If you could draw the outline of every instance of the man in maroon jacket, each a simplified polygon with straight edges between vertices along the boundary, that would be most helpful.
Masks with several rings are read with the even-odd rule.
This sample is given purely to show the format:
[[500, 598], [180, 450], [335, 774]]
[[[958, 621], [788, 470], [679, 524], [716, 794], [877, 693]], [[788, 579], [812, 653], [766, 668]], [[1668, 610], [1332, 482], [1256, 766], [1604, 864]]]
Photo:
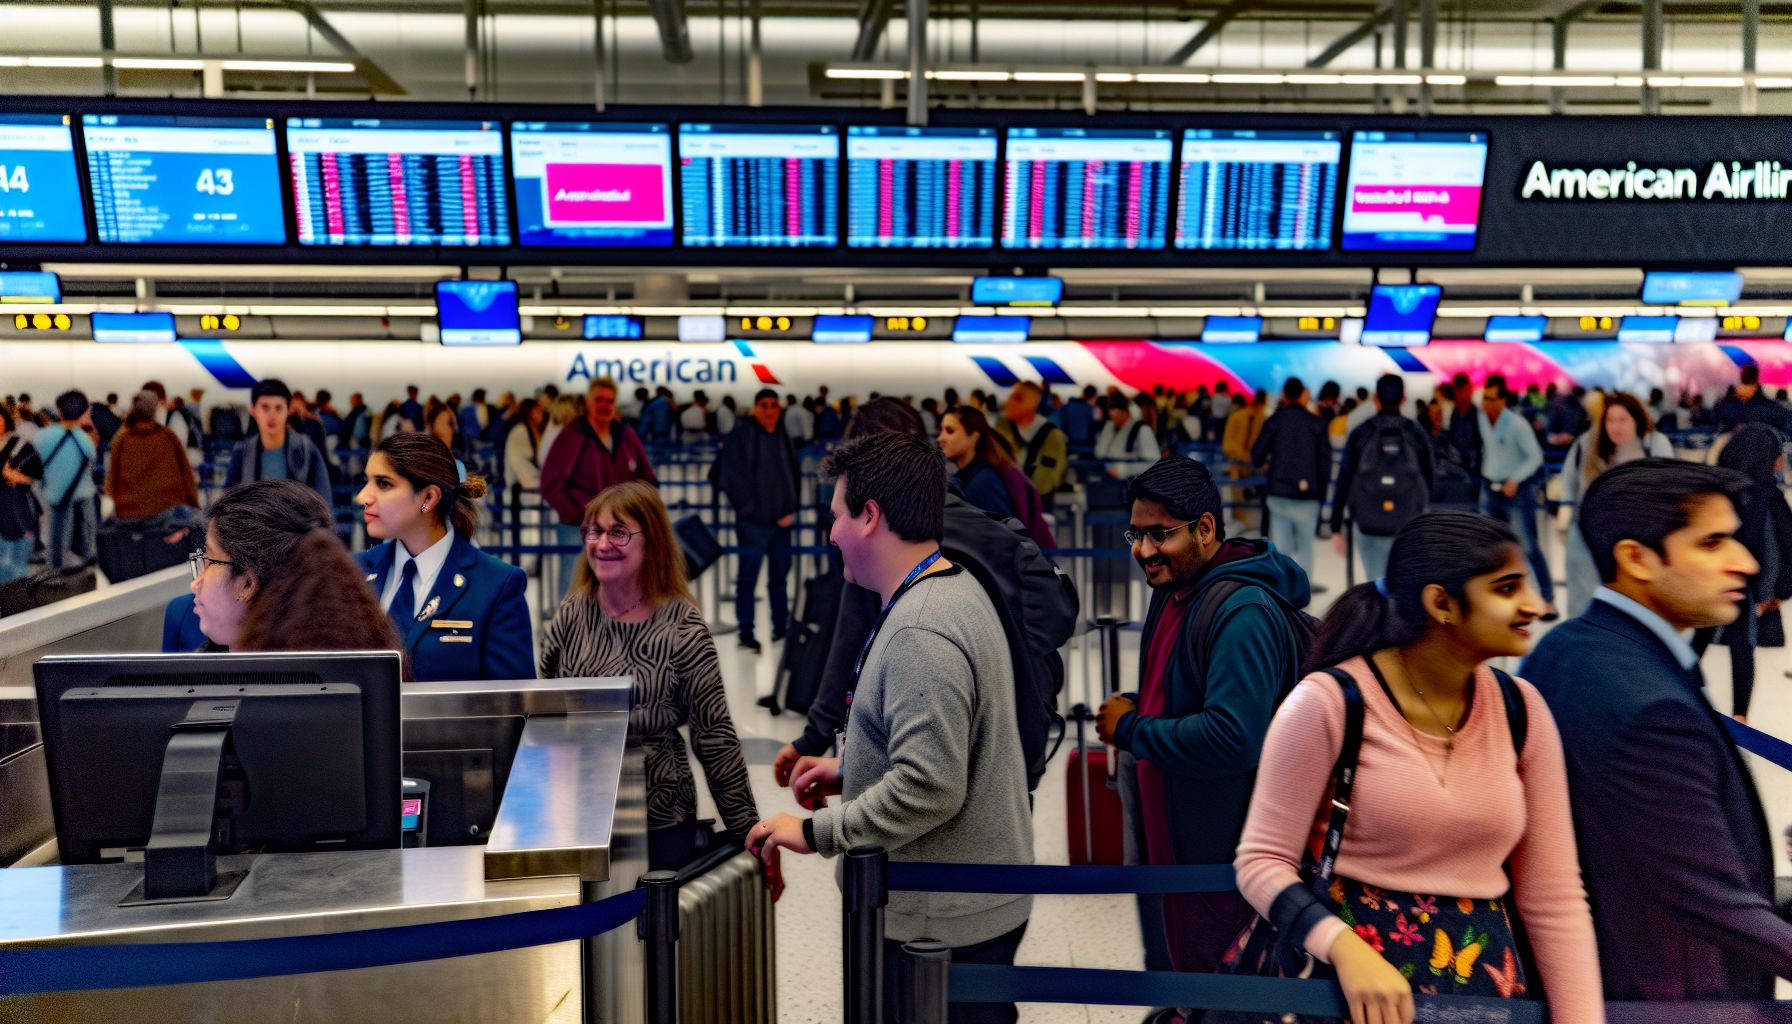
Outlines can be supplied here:
[[[543, 500], [558, 514], [558, 544], [582, 544], [581, 528], [586, 506], [606, 487], [637, 479], [657, 486], [658, 482], [642, 443], [634, 431], [615, 417], [617, 386], [611, 378], [601, 377], [591, 382], [586, 399], [586, 417], [569, 424], [553, 443], [541, 475], [540, 490]], [[563, 597], [582, 554], [562, 555], [560, 589]]]

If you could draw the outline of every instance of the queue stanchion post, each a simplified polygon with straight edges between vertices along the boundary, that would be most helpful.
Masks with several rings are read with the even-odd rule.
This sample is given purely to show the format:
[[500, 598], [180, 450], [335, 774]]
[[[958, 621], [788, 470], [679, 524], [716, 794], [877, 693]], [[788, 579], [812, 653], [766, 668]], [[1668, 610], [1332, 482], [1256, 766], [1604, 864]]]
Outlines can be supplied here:
[[948, 982], [952, 950], [941, 941], [930, 939], [920, 939], [903, 945], [899, 962], [898, 997], [898, 1024], [947, 1024], [949, 1008]]
[[843, 906], [844, 1002], [846, 1024], [882, 1024], [884, 978], [883, 957], [884, 909], [887, 903], [887, 854], [880, 844], [855, 846], [847, 852]]
[[1080, 778], [1083, 814], [1083, 849], [1086, 861], [1093, 864], [1092, 819], [1089, 782], [1088, 755], [1085, 739], [1085, 725], [1091, 715], [1086, 704], [1078, 703], [1071, 709], [1071, 716], [1075, 723], [1078, 764], [1078, 773]]
[[679, 886], [677, 873], [667, 870], [655, 870], [641, 876], [641, 883], [647, 889], [646, 902], [638, 925], [638, 934], [646, 943], [645, 956], [646, 1024], [679, 1024], [681, 1017], [678, 967], [679, 917]]

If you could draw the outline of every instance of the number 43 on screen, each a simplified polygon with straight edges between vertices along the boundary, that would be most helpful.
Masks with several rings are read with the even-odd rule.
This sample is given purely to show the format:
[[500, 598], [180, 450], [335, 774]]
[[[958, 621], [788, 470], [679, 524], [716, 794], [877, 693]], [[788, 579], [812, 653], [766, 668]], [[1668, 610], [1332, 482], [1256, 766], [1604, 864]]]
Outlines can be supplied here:
[[229, 195], [235, 192], [231, 169], [227, 167], [201, 169], [196, 185], [196, 191], [212, 195]]

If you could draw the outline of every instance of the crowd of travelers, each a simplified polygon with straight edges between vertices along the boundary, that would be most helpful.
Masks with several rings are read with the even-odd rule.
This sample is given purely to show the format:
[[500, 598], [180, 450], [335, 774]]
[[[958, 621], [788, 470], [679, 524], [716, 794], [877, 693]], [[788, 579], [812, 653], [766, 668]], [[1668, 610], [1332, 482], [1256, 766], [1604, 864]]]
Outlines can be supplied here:
[[[382, 412], [262, 380], [242, 416], [148, 382], [123, 409], [70, 390], [39, 411], [22, 395], [0, 404], [0, 580], [92, 558], [100, 511], [190, 545], [191, 591], [166, 609], [165, 651], [393, 650], [412, 680], [632, 675], [631, 730], [646, 748], [648, 861], [653, 869], [683, 867], [706, 846], [690, 755], [702, 770], [726, 832], [762, 857], [773, 896], [783, 890], [780, 859], [879, 843], [899, 862], [1031, 864], [1034, 800], [1063, 674], [1057, 653], [1081, 614], [1069, 578], [1052, 564], [1060, 495], [1118, 488], [1131, 553], [1151, 594], [1139, 647], [1138, 688], [1101, 705], [1095, 732], [1116, 750], [1129, 862], [1234, 865], [1237, 891], [1137, 897], [1149, 968], [1338, 981], [1356, 1024], [1408, 1024], [1417, 993], [1548, 1000], [1552, 1021], [1599, 1022], [1607, 1000], [1765, 1000], [1792, 970], [1792, 925], [1775, 907], [1772, 851], [1759, 797], [1725, 720], [1701, 693], [1700, 654], [1713, 641], [1731, 647], [1735, 718], [1747, 716], [1755, 648], [1785, 643], [1778, 605], [1792, 595], [1792, 513], [1779, 484], [1792, 414], [1750, 367], [1716, 407], [1608, 392], [1454, 382], [1410, 406], [1398, 375], [1352, 395], [1287, 379], [1272, 408], [1267, 390], [1059, 394], [1027, 382], [1002, 395], [805, 399], [764, 388], [747, 405], [638, 389], [628, 404], [607, 377], [578, 392], [392, 400]], [[772, 774], [807, 813], [761, 815], [726, 698], [718, 655], [652, 462], [661, 445], [715, 444], [710, 480], [733, 512], [739, 647], [757, 653], [755, 590], [766, 569], [773, 644], [794, 628], [787, 584], [807, 446], [821, 441], [822, 533], [844, 586], [803, 735], [777, 752]], [[891, 892], [884, 925], [888, 978], [904, 941], [936, 939], [961, 963], [1012, 964], [1033, 910], [1031, 896]], [[476, 543], [498, 487], [537, 492], [566, 554], [561, 597], [536, 651], [525, 571]], [[1312, 618], [1314, 539], [1328, 533], [1359, 556], [1369, 578]], [[1560, 500], [1569, 590], [1559, 612], [1537, 525], [1546, 500]], [[1667, 435], [1709, 417], [1721, 436], [1702, 460], [1678, 459]], [[219, 493], [200, 505], [206, 439], [230, 442]], [[370, 547], [350, 553], [331, 501], [346, 486]], [[952, 1003], [953, 1022], [1016, 1021], [1014, 1004]], [[1546, 453], [1561, 450], [1564, 464], [1553, 493], [1543, 484]], [[1162, 1007], [1156, 1024], [1198, 1020], [1199, 1009]], [[1174, 453], [1217, 443], [1213, 465]], [[1215, 1023], [1261, 1016], [1205, 1013]]]

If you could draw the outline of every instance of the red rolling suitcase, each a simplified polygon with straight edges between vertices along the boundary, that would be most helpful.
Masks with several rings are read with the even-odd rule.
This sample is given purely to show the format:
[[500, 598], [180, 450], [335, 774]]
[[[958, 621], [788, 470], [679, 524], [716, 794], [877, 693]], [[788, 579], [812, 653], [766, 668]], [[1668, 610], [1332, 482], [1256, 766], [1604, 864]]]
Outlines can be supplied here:
[[1121, 865], [1123, 861], [1123, 814], [1118, 790], [1110, 788], [1106, 768], [1108, 751], [1099, 746], [1087, 748], [1079, 744], [1079, 749], [1071, 752], [1068, 760], [1067, 797], [1069, 840], [1069, 863], [1074, 866], [1091, 865]]

